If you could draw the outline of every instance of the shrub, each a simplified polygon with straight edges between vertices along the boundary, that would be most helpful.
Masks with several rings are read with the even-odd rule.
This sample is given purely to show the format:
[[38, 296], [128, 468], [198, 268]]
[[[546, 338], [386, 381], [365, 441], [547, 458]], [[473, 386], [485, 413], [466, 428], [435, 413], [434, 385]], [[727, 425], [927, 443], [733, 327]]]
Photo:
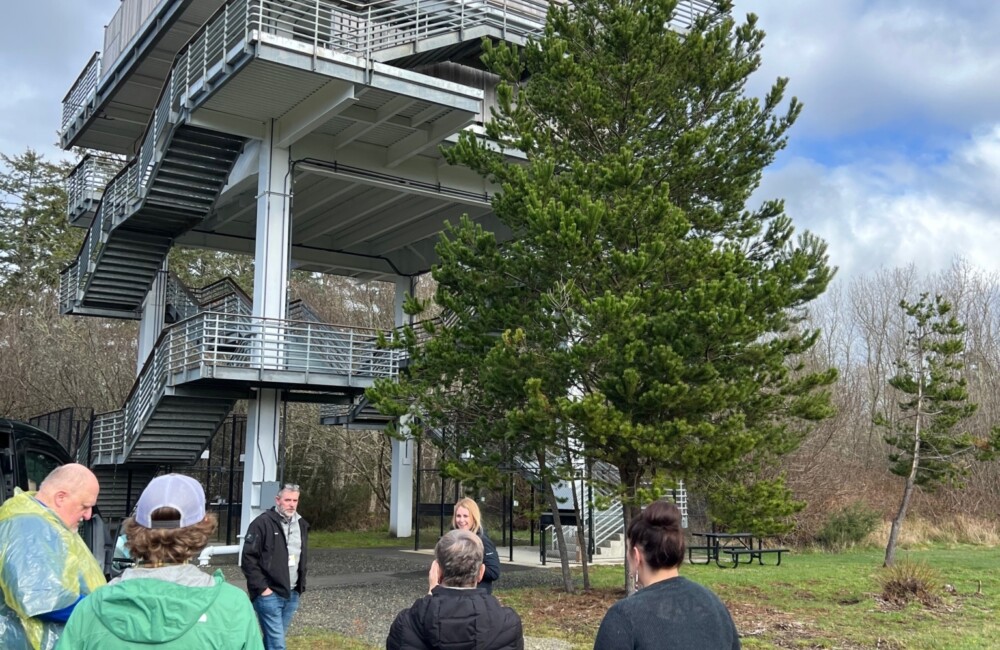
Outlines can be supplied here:
[[881, 519], [880, 514], [859, 500], [830, 515], [820, 531], [816, 534], [816, 541], [825, 548], [838, 550], [859, 544], [875, 531]]
[[937, 572], [927, 564], [920, 562], [904, 561], [897, 562], [891, 567], [885, 568], [879, 578], [881, 590], [881, 596], [887, 603], [897, 606], [903, 606], [911, 601], [916, 600], [928, 607], [936, 604], [939, 600], [938, 593], [941, 587], [942, 582]]

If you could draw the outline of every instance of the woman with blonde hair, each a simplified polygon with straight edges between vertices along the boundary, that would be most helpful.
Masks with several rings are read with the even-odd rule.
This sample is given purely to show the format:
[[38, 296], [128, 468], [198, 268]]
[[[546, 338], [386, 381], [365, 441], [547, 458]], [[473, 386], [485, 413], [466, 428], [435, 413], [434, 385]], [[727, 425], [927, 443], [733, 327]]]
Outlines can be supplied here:
[[482, 525], [480, 510], [476, 502], [472, 499], [467, 497], [460, 500], [454, 505], [452, 525], [453, 529], [466, 530], [476, 534], [483, 543], [484, 556], [483, 563], [485, 570], [483, 577], [478, 586], [488, 592], [492, 594], [493, 582], [500, 577], [500, 565], [498, 553], [494, 544], [487, 535]]

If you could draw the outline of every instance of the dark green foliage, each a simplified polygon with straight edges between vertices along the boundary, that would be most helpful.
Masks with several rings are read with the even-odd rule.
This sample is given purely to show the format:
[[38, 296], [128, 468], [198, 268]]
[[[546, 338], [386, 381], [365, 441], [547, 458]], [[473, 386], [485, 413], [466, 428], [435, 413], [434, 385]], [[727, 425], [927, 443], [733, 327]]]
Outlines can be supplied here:
[[[727, 17], [700, 20], [686, 37], [665, 28], [677, 3], [664, 0], [587, 1], [552, 6], [543, 37], [523, 50], [487, 44], [486, 64], [503, 79], [485, 140], [467, 132], [446, 154], [451, 163], [469, 166], [500, 187], [492, 207], [514, 236], [506, 244], [467, 219], [447, 229], [438, 247], [436, 302], [456, 317], [454, 325], [434, 327], [435, 338], [414, 352], [409, 378], [397, 386], [384, 382], [370, 393], [382, 405], [403, 411], [414, 399], [429, 420], [454, 425], [473, 456], [471, 472], [491, 472], [513, 456], [551, 462], [542, 452], [572, 448], [619, 468], [625, 502], [633, 506], [649, 500], [678, 478], [740, 483], [732, 498], [753, 499], [768, 494], [745, 518], [766, 530], [795, 509], [779, 478], [754, 487], [756, 474], [771, 471], [775, 457], [797, 448], [810, 422], [832, 414], [826, 387], [835, 380], [835, 370], [805, 371], [795, 360], [815, 343], [817, 333], [802, 326], [805, 305], [822, 293], [832, 276], [823, 242], [807, 233], [797, 238], [779, 200], [749, 210], [745, 205], [802, 107], [793, 98], [782, 111], [786, 81], [779, 78], [763, 101], [744, 95], [745, 80], [759, 67], [763, 35], [752, 16], [742, 25]], [[525, 161], [513, 164], [494, 144], [523, 152]], [[729, 502], [731, 518], [747, 502]]]
[[318, 530], [360, 530], [372, 525], [374, 519], [368, 509], [371, 499], [371, 488], [364, 484], [347, 484], [336, 488], [326, 487], [321, 495], [303, 491], [300, 501], [299, 512], [309, 522], [310, 526]]
[[22, 154], [11, 157], [1, 153], [2, 167], [0, 171], [0, 296], [2, 301], [9, 304], [36, 292], [57, 289], [61, 269], [76, 256], [82, 241], [84, 230], [70, 227], [67, 220], [66, 197], [62, 181], [73, 167], [68, 162], [50, 163], [35, 151], [28, 149]]
[[856, 501], [829, 515], [821, 530], [816, 535], [816, 541], [825, 548], [832, 550], [842, 550], [862, 543], [870, 534], [874, 532], [881, 520], [881, 515], [861, 501]]
[[942, 485], [958, 483], [968, 470], [967, 462], [975, 457], [984, 461], [994, 457], [996, 447], [993, 440], [975, 436], [969, 431], [961, 429], [959, 425], [977, 411], [977, 405], [968, 401], [967, 382], [963, 375], [964, 334], [965, 328], [952, 313], [952, 306], [939, 295], [932, 300], [924, 293], [916, 303], [899, 302], [913, 327], [908, 333], [908, 345], [905, 356], [897, 361], [898, 373], [888, 382], [901, 395], [898, 402], [899, 412], [893, 417], [883, 413], [875, 421], [888, 430], [884, 440], [895, 449], [890, 455], [890, 469], [895, 474], [906, 477], [913, 473], [916, 486], [932, 490]]
[[914, 303], [901, 299], [900, 304], [911, 327], [907, 333], [907, 345], [903, 355], [897, 362], [897, 373], [888, 381], [900, 396], [897, 413], [877, 415], [874, 422], [888, 430], [884, 440], [894, 448], [889, 456], [890, 471], [905, 478], [904, 489], [898, 511], [892, 522], [886, 550], [885, 566], [893, 566], [897, 541], [915, 487], [933, 490], [943, 485], [959, 486], [971, 460], [992, 460], [1000, 447], [1000, 430], [995, 427], [989, 436], [976, 435], [959, 427], [961, 423], [975, 413], [977, 405], [968, 401], [967, 383], [964, 375], [965, 327], [952, 313], [952, 305], [939, 295], [932, 300], [926, 292]]
[[804, 502], [794, 501], [791, 491], [786, 487], [783, 476], [768, 480], [763, 478], [749, 475], [741, 483], [735, 475], [719, 481], [709, 487], [702, 481], [695, 484], [706, 488], [711, 519], [731, 532], [745, 531], [764, 536], [778, 535], [790, 531], [790, 517], [805, 506]]
[[194, 288], [202, 288], [225, 278], [231, 278], [251, 296], [253, 290], [254, 262], [251, 256], [231, 253], [174, 246], [170, 251], [168, 265], [186, 286]]

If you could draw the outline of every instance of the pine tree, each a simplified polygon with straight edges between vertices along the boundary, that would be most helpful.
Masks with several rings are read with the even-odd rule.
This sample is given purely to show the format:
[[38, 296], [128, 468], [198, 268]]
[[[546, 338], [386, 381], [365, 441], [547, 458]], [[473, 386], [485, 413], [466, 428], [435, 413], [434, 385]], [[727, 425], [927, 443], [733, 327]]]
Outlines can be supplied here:
[[[468, 166], [500, 186], [492, 207], [512, 236], [504, 242], [467, 219], [447, 230], [438, 248], [436, 301], [456, 319], [414, 353], [409, 376], [394, 388], [383, 382], [372, 394], [387, 402], [414, 399], [427, 414], [476, 413], [464, 422], [466, 436], [482, 450], [499, 443], [539, 460], [547, 450], [570, 447], [589, 458], [610, 463], [620, 471], [625, 523], [649, 500], [680, 479], [696, 483], [745, 481], [745, 494], [767, 494], [775, 500], [765, 509], [780, 518], [790, 506], [779, 475], [754, 490], [759, 471], [799, 445], [809, 422], [832, 414], [826, 387], [836, 378], [833, 369], [807, 373], [795, 360], [817, 340], [801, 321], [807, 304], [824, 291], [833, 274], [822, 241], [809, 234], [796, 238], [781, 201], [771, 200], [752, 210], [746, 205], [764, 170], [781, 148], [802, 106], [793, 98], [782, 111], [787, 80], [778, 79], [762, 101], [745, 95], [746, 80], [759, 67], [764, 35], [751, 14], [742, 25], [727, 17], [728, 3], [717, 3], [722, 12], [703, 17], [684, 35], [669, 28], [677, 3], [666, 0], [582, 0], [551, 7], [543, 36], [520, 52], [506, 45], [488, 46], [484, 61], [501, 79], [497, 106], [482, 138], [466, 132], [446, 154], [450, 162]], [[524, 160], [512, 163], [506, 152], [520, 151]]]
[[960, 428], [960, 424], [976, 412], [977, 405], [968, 401], [963, 359], [965, 326], [952, 314], [952, 305], [939, 295], [931, 300], [926, 292], [915, 302], [899, 302], [913, 328], [908, 330], [905, 356], [897, 361], [897, 372], [889, 383], [900, 395], [898, 417], [892, 418], [882, 413], [875, 422], [889, 430], [884, 440], [894, 449], [889, 457], [891, 472], [905, 478], [900, 505], [892, 522], [884, 562], [885, 566], [893, 566], [898, 539], [913, 493], [918, 486], [929, 491], [948, 484], [956, 485], [967, 472], [967, 464], [971, 459], [986, 460], [993, 459], [999, 442], [996, 429], [990, 438], [978, 437]]
[[83, 237], [82, 231], [70, 227], [67, 221], [65, 192], [63, 188], [63, 180], [72, 167], [67, 163], [50, 164], [38, 152], [28, 149], [22, 154], [11, 157], [0, 153], [4, 169], [0, 173], [0, 295], [7, 304], [44, 290], [55, 290], [58, 286], [60, 270], [76, 255]]

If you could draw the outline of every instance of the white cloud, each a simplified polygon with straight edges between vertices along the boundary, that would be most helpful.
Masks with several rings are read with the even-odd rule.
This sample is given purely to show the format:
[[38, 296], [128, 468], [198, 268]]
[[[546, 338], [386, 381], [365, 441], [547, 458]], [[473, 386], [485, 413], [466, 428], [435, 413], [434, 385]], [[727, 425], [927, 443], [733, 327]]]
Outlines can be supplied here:
[[995, 184], [1000, 167], [1000, 126], [993, 126], [954, 146], [942, 163], [929, 166], [907, 161], [889, 152], [882, 158], [862, 159], [830, 169], [804, 157], [792, 160], [780, 169], [767, 171], [757, 197], [785, 197], [787, 211], [799, 230], [808, 229], [826, 239], [833, 264], [839, 266], [843, 277], [866, 273], [880, 267], [903, 267], [912, 263], [929, 270], [942, 270], [960, 255], [984, 270], [1000, 270], [995, 244], [1000, 240], [1000, 193]]
[[928, 120], [953, 127], [993, 120], [1000, 112], [1000, 48], [994, 35], [1000, 31], [1000, 3], [990, 2], [919, 0], [795, 0], [736, 0], [735, 15], [741, 20], [749, 11], [757, 14], [766, 33], [763, 70], [754, 80], [757, 95], [778, 76], [791, 77], [790, 91], [807, 104], [800, 124], [813, 133], [826, 136], [881, 126], [897, 126], [902, 120]]

